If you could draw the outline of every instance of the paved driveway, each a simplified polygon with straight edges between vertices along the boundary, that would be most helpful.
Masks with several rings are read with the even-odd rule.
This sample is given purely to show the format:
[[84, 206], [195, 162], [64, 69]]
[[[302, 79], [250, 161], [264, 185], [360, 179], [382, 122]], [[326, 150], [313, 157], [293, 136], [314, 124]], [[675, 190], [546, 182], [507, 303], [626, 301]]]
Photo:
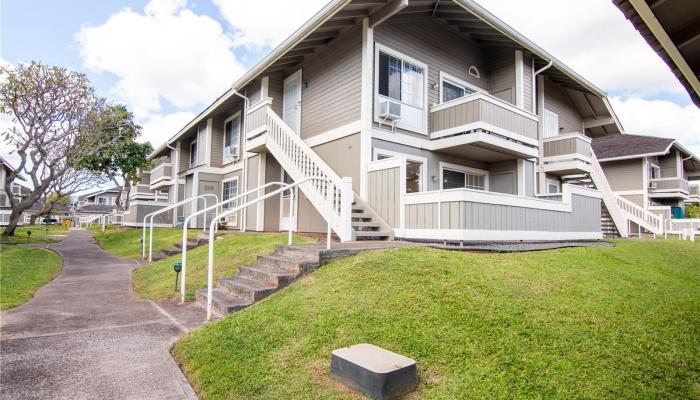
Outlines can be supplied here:
[[[136, 264], [104, 253], [93, 241], [91, 233], [84, 230], [72, 230], [66, 239], [52, 248], [63, 256], [64, 264], [62, 272], [56, 279], [39, 290], [33, 299], [20, 307], [0, 314], [0, 397], [10, 399], [166, 399], [197, 398], [169, 353], [169, 349], [176, 339], [185, 333], [187, 323], [181, 323], [165, 310], [166, 305], [138, 299], [131, 292], [131, 274]], [[196, 314], [203, 318], [203, 311]]]

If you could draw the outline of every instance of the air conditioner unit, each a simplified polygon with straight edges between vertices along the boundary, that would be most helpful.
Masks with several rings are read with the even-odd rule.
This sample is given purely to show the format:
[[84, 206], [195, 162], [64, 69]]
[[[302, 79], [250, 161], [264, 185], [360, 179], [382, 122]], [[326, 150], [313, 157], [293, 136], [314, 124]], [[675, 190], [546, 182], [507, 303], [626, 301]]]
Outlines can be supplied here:
[[224, 157], [236, 159], [238, 159], [238, 146], [229, 146], [224, 148]]
[[388, 100], [382, 100], [379, 105], [379, 117], [388, 120], [397, 120], [401, 119], [401, 104], [397, 102]]
[[658, 182], [652, 181], [650, 181], [649, 184], [649, 189], [656, 190], [658, 186]]

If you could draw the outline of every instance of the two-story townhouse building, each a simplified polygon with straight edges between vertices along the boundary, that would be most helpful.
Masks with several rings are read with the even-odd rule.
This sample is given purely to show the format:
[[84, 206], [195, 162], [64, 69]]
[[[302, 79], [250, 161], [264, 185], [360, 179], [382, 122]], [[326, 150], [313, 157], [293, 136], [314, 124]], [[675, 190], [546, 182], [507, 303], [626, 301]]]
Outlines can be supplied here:
[[[691, 201], [691, 188], [698, 188], [695, 184], [691, 186], [689, 180], [696, 180], [700, 178], [700, 159], [686, 149], [674, 139], [626, 134], [615, 136], [602, 137], [593, 139], [593, 148], [604, 171], [612, 190], [618, 195], [629, 200], [638, 206], [661, 216], [665, 219], [673, 218], [681, 220], [684, 216], [683, 210], [685, 202]], [[633, 224], [634, 231], [638, 232], [639, 226]]]
[[[257, 231], [275, 231], [290, 228], [305, 232], [323, 232], [329, 218], [341, 240], [388, 237], [418, 240], [548, 240], [601, 238], [601, 202], [624, 237], [628, 234], [629, 211], [620, 206], [631, 202], [613, 193], [591, 147], [592, 138], [621, 135], [622, 129], [603, 92], [474, 2], [469, 0], [435, 1], [400, 0], [390, 1], [334, 0], [236, 82], [224, 94], [153, 153], [151, 158], [163, 160], [146, 180], [169, 194], [169, 204], [203, 194], [216, 194], [221, 200], [270, 184], [247, 197], [249, 201], [276, 190], [273, 182], [297, 182], [319, 175], [331, 183], [302, 184], [295, 195], [270, 196], [228, 217], [228, 226]], [[145, 215], [147, 204], [134, 204], [133, 215]], [[179, 208], [175, 217], [191, 213], [192, 205]]]
[[[0, 157], [0, 226], [7, 225], [9, 222], [11, 211], [10, 203], [5, 189], [5, 185], [7, 177], [11, 172], [15, 170], [13, 166], [6, 160], [2, 157]], [[25, 181], [20, 175], [18, 179], [11, 183], [10, 189], [16, 198], [22, 198], [26, 196], [30, 193], [30, 189], [23, 185], [18, 181]], [[24, 220], [20, 218], [20, 223], [24, 223]]]

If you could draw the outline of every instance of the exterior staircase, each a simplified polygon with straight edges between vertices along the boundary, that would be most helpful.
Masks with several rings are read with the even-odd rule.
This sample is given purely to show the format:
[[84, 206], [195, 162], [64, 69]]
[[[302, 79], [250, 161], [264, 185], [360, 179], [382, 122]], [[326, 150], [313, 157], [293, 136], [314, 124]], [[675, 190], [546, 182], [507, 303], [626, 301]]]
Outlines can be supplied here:
[[604, 238], [613, 238], [620, 237], [620, 234], [611, 217], [608, 211], [606, 206], [603, 204], [601, 208], [601, 227]]
[[[286, 246], [279, 245], [274, 253], [258, 256], [256, 265], [240, 267], [236, 276], [217, 279], [218, 287], [213, 289], [212, 302], [213, 310], [217, 313], [223, 315], [245, 308], [281, 289], [289, 285], [304, 274], [315, 269], [328, 260], [357, 253], [364, 250], [362, 248], [334, 249], [328, 250], [320, 246]], [[198, 289], [196, 293], [196, 301], [206, 308], [207, 300], [207, 289]]]
[[[176, 243], [173, 243], [173, 247], [164, 249], [163, 248], [159, 254], [155, 254], [151, 257], [153, 261], [157, 261], [173, 255], [180, 254], [182, 251], [182, 245], [181, 241]], [[190, 250], [197, 247], [207, 243], [209, 238], [208, 233], [200, 232], [197, 237], [193, 238], [188, 238], [187, 243], [187, 249]]]
[[353, 192], [351, 178], [341, 178], [321, 157], [271, 109], [267, 106], [266, 115], [267, 131], [265, 139], [265, 144], [267, 148], [295, 183], [309, 178], [318, 177], [326, 181], [315, 180], [299, 185], [300, 189], [323, 218], [331, 222], [332, 228], [341, 241], [380, 239], [393, 239], [393, 230], [366, 204], [359, 199]]

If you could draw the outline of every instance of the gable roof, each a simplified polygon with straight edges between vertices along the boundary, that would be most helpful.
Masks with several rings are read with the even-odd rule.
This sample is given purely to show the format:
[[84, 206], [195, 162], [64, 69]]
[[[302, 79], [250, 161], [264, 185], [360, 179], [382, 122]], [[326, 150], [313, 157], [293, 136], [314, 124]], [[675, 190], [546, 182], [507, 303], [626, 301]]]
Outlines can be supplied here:
[[[543, 73], [569, 86], [602, 98], [602, 103], [593, 110], [592, 114], [609, 114], [609, 125], [611, 133], [622, 133], [622, 128], [603, 91], [472, 0], [451, 0], [442, 2], [430, 0], [331, 0], [328, 4], [248, 71], [212, 103], [178, 132], [151, 153], [150, 158], [158, 156], [172, 143], [198, 125], [212, 112], [233, 98], [260, 75], [268, 71], [284, 68], [297, 68], [306, 58], [310, 49], [328, 44], [346, 30], [350, 29], [365, 17], [371, 18], [382, 13], [383, 9], [401, 3], [407, 3], [403, 12], [413, 15], [431, 15], [445, 19], [450, 27], [461, 35], [465, 35], [483, 45], [493, 44], [499, 46], [526, 49], [536, 57], [535, 68], [542, 69]], [[454, 23], [460, 21], [460, 13], [470, 13], [469, 18], [461, 18], [466, 23], [477, 24], [488, 32], [487, 38], [469, 32]], [[582, 99], [581, 103], [590, 103], [590, 99]], [[603, 129], [603, 134], [609, 133]]]
[[666, 154], [674, 143], [675, 139], [629, 134], [617, 135], [600, 137], [592, 139], [592, 146], [597, 158], [600, 160], [634, 158], [640, 157], [643, 155], [661, 155]]

